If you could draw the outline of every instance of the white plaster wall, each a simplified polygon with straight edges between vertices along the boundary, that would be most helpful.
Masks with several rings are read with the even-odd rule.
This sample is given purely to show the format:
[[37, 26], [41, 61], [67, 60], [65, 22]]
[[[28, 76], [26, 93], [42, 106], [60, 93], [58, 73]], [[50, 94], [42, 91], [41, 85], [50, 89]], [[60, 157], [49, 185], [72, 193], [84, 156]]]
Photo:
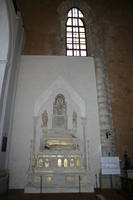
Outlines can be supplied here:
[[92, 185], [96, 184], [95, 183], [95, 173], [99, 173], [100, 165], [100, 136], [98, 115], [98, 111], [96, 89], [95, 71], [93, 58], [89, 57], [76, 57], [54, 56], [22, 56], [17, 90], [13, 126], [9, 159], [10, 179], [10, 188], [24, 188], [26, 175], [26, 172], [28, 168], [29, 160], [30, 141], [33, 137], [33, 123], [34, 107], [38, 97], [42, 95], [54, 82], [60, 76], [69, 83], [69, 84], [79, 95], [85, 102], [86, 106], [87, 114], [87, 144], [89, 144], [87, 151], [90, 158], [89, 163], [89, 167], [91, 170], [91, 177]]
[[1, 48], [0, 49], [0, 60], [6, 60], [7, 58], [9, 43], [9, 27], [8, 16], [6, 2], [5, 0], [0, 0], [0, 47], [3, 47]]
[[0, 0], [0, 95], [1, 97], [1, 92], [2, 88], [3, 80], [6, 66], [8, 54], [9, 42], [9, 26], [8, 15], [6, 1], [4, 0]]
[[0, 0], [0, 148], [1, 150], [2, 141], [2, 137], [5, 136], [8, 138], [7, 143], [7, 147], [6, 152], [1, 152], [0, 150], [0, 168], [7, 168], [8, 164], [8, 154], [12, 124], [12, 117], [14, 109], [14, 103], [18, 73], [19, 67], [18, 63], [20, 58], [21, 51], [23, 44], [23, 35], [24, 35], [21, 17], [19, 11], [16, 15], [13, 5], [12, 1], [8, 0]]
[[[1, 148], [2, 137], [3, 131], [3, 123], [4, 119], [2, 117], [2, 110], [1, 106], [2, 98], [2, 90], [4, 77], [7, 64], [8, 53], [9, 47], [9, 24], [8, 13], [6, 0], [0, 0], [0, 112], [1, 110], [0, 115], [0, 150]], [[0, 168], [4, 168], [4, 164], [5, 152], [4, 153], [0, 152]]]

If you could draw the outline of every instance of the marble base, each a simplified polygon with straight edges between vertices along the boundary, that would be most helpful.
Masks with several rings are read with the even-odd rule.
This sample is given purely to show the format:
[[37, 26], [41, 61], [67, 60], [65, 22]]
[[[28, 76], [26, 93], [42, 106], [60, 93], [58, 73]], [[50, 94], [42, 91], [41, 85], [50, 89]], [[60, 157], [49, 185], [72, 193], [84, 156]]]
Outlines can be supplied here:
[[24, 189], [24, 193], [31, 194], [41, 193], [41, 192], [40, 188], [36, 188], [31, 186], [26, 186]]
[[87, 190], [87, 187], [80, 187], [82, 188], [76, 187], [67, 187], [69, 188], [63, 187], [58, 188], [56, 187], [48, 187], [42, 188], [42, 191], [41, 188], [35, 188], [31, 186], [26, 186], [24, 190], [24, 193], [30, 194], [45, 193], [72, 193], [87, 192], [95, 192], [92, 190], [93, 191]]
[[[79, 174], [70, 174], [66, 175], [65, 173], [63, 174], [52, 174], [53, 178], [53, 181], [51, 182], [47, 182], [46, 179], [47, 178], [51, 176], [45, 175], [42, 176], [42, 179], [40, 179], [40, 177], [36, 175], [33, 175], [29, 176], [29, 180], [31, 180], [31, 182], [29, 181], [26, 186], [24, 192], [27, 193], [64, 193], [71, 193], [88, 192], [92, 192], [94, 191], [93, 188], [91, 188], [89, 183], [87, 182], [87, 178], [85, 174], [82, 174], [80, 181], [79, 178]], [[74, 178], [72, 182], [71, 178]], [[68, 178], [69, 176], [69, 179], [65, 179]]]

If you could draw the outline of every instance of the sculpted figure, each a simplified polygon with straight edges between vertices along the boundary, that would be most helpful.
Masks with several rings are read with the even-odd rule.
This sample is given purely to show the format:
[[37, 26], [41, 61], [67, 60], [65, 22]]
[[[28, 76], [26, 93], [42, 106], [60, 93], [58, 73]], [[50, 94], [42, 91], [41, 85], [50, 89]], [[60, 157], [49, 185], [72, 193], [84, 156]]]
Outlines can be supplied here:
[[57, 100], [57, 112], [59, 115], [63, 114], [63, 100], [60, 96]]
[[75, 112], [73, 112], [73, 128], [77, 128], [77, 113]]
[[48, 119], [48, 115], [46, 109], [42, 114], [42, 123], [41, 127], [45, 127], [43, 128], [47, 127]]

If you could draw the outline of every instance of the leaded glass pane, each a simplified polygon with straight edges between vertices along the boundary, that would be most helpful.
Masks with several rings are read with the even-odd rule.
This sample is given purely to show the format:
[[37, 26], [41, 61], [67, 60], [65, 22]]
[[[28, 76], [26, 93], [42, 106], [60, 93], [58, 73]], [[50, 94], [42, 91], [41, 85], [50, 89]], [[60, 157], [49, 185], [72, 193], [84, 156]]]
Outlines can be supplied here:
[[79, 9], [78, 11], [80, 19], [81, 18], [83, 18], [83, 15]]
[[78, 10], [75, 8], [73, 8], [73, 17], [78, 17]]
[[78, 19], [77, 18], [73, 18], [73, 26], [78, 26]]
[[80, 38], [80, 43], [85, 43], [85, 38]]
[[67, 27], [67, 32], [72, 32], [72, 27]]
[[72, 44], [67, 44], [67, 49], [72, 49]]
[[85, 28], [83, 27], [81, 28], [79, 28], [80, 33], [81, 32], [85, 32]]
[[77, 33], [73, 33], [73, 37], [78, 38], [79, 34]]
[[79, 43], [79, 38], [73, 38], [73, 43]]
[[75, 51], [77, 50], [74, 50], [74, 56], [79, 56], [79, 50]]
[[68, 13], [68, 17], [72, 17], [72, 11], [71, 9]]
[[83, 26], [83, 23], [81, 19], [79, 19], [79, 26]]
[[81, 43], [80, 48], [82, 49], [86, 49], [86, 45], [82, 45]]
[[72, 21], [71, 18], [68, 18], [67, 23], [67, 25], [71, 26], [72, 25]]
[[67, 56], [72, 56], [73, 54], [72, 50], [67, 50]]
[[79, 49], [79, 44], [74, 44], [74, 49]]
[[78, 27], [73, 27], [73, 32], [78, 32], [78, 30], [79, 32]]
[[86, 56], [86, 51], [81, 51], [81, 56]]
[[67, 43], [72, 43], [72, 38], [67, 38]]
[[83, 38], [85, 38], [85, 33], [80, 33], [80, 37]]

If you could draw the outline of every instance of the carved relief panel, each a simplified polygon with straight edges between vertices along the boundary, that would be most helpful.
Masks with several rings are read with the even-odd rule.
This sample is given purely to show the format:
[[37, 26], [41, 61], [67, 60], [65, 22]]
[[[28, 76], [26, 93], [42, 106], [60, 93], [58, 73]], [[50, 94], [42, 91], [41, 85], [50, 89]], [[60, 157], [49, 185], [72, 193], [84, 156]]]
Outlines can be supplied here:
[[60, 128], [67, 129], [67, 108], [65, 100], [65, 98], [62, 94], [58, 94], [55, 99], [55, 101], [53, 107], [53, 117], [52, 124], [52, 128]]

